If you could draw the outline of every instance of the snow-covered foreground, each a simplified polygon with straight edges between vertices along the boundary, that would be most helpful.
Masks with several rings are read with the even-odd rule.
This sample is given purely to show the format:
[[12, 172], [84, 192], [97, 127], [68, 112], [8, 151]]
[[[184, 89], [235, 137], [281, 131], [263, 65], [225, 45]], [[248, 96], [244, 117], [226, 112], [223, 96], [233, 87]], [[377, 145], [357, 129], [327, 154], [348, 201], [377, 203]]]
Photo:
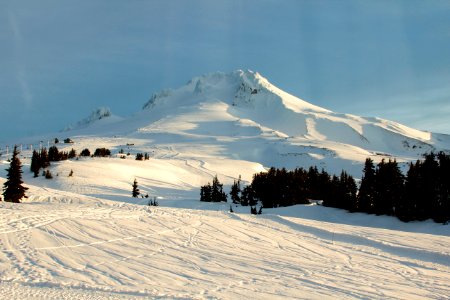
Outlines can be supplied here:
[[[22, 204], [0, 203], [0, 295], [10, 299], [39, 298], [52, 299], [131, 299], [135, 298], [204, 299], [221, 299], [334, 298], [362, 298], [441, 299], [450, 296], [450, 227], [427, 222], [411, 224], [401, 223], [393, 218], [365, 216], [317, 206], [299, 206], [281, 209], [265, 210], [263, 215], [255, 216], [244, 213], [228, 213], [227, 207], [213, 204], [201, 210], [161, 207], [150, 207], [102, 200], [90, 197], [71, 194], [55, 196], [55, 191], [50, 190]], [[368, 226], [361, 226], [363, 218]]]

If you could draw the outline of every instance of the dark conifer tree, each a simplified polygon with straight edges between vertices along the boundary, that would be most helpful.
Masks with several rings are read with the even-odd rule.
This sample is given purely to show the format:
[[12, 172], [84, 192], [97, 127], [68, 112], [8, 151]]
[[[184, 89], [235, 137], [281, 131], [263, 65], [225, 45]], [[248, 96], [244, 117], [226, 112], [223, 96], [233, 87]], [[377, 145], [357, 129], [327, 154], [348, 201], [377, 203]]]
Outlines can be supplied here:
[[308, 171], [308, 175], [306, 185], [308, 192], [308, 199], [310, 199], [317, 200], [321, 198], [319, 194], [320, 194], [320, 190], [322, 189], [319, 182], [319, 172], [316, 166], [311, 166]]
[[89, 157], [91, 154], [89, 150], [89, 149], [86, 148], [82, 150], [80, 154], [80, 156], [82, 156]]
[[223, 190], [223, 184], [221, 184], [216, 175], [213, 179], [212, 186], [211, 197], [213, 202], [227, 202], [227, 197]]
[[318, 180], [318, 186], [321, 188], [318, 190], [317, 197], [319, 197], [315, 200], [322, 200], [326, 199], [330, 197], [330, 191], [331, 187], [330, 186], [331, 182], [331, 178], [329, 174], [323, 169], [319, 175]]
[[38, 177], [41, 166], [41, 162], [40, 157], [37, 151], [35, 150], [33, 150], [33, 152], [31, 160], [30, 171], [34, 173], [34, 177]]
[[387, 215], [393, 215], [396, 207], [403, 195], [404, 185], [404, 177], [399, 168], [396, 160], [390, 160], [386, 163], [384, 159], [377, 165], [376, 176], [376, 196], [374, 200], [374, 212], [378, 215], [386, 214]]
[[76, 152], [77, 151], [72, 148], [69, 152], [68, 155], [68, 159], [75, 158], [77, 154]]
[[212, 200], [212, 188], [210, 183], [207, 184], [201, 187], [200, 196], [200, 201], [209, 202], [213, 201]]
[[51, 146], [49, 149], [48, 154], [48, 158], [50, 162], [54, 161], [58, 161], [60, 160], [60, 156], [58, 148], [55, 146]]
[[357, 200], [357, 210], [362, 212], [373, 213], [374, 201], [376, 193], [375, 188], [375, 167], [371, 158], [367, 158], [364, 165], [363, 174], [358, 195]]
[[138, 187], [138, 183], [136, 179], [135, 179], [132, 186], [132, 197], [138, 198], [137, 197], [139, 196], [140, 192]]
[[330, 184], [330, 194], [329, 198], [323, 199], [323, 206], [334, 207], [338, 207], [339, 195], [341, 194], [340, 189], [340, 178], [335, 175], [333, 175]]
[[45, 168], [44, 169], [50, 166], [50, 163], [48, 153], [46, 148], [42, 148], [39, 155], [40, 157], [40, 164], [41, 168]]
[[417, 204], [417, 218], [420, 220], [424, 220], [432, 217], [432, 211], [433, 207], [439, 207], [439, 165], [435, 158], [435, 154], [431, 153], [425, 155], [425, 159], [422, 163], [420, 168], [422, 184], [423, 193], [423, 197], [419, 198]]
[[252, 206], [256, 206], [256, 205], [258, 202], [258, 200], [256, 196], [253, 188], [252, 185], [248, 185], [250, 186], [246, 186], [246, 188], [244, 189], [246, 200], [248, 204], [248, 205]]
[[339, 193], [339, 207], [353, 212], [356, 210], [356, 195], [357, 189], [356, 184], [352, 176], [348, 175], [345, 171], [342, 171], [340, 176]]
[[233, 184], [231, 187], [230, 195], [231, 199], [234, 204], [239, 204], [241, 201], [241, 188], [240, 184], [241, 180], [241, 176], [240, 175], [237, 181], [235, 179]]
[[10, 167], [6, 170], [7, 172], [7, 180], [4, 184], [3, 191], [4, 200], [8, 202], [20, 203], [20, 200], [27, 197], [24, 192], [29, 188], [23, 186], [22, 175], [22, 165], [18, 156], [19, 154], [18, 150], [16, 145], [13, 151], [13, 155], [10, 163]]
[[442, 152], [437, 155], [439, 163], [439, 200], [436, 204], [432, 209], [432, 216], [434, 221], [442, 223], [448, 223], [450, 220], [450, 156]]
[[405, 181], [405, 188], [403, 196], [400, 200], [396, 208], [395, 213], [397, 217], [401, 220], [405, 222], [411, 221], [417, 219], [417, 206], [420, 201], [420, 198], [423, 197], [423, 192], [421, 174], [421, 162], [417, 160], [416, 164], [410, 162]]

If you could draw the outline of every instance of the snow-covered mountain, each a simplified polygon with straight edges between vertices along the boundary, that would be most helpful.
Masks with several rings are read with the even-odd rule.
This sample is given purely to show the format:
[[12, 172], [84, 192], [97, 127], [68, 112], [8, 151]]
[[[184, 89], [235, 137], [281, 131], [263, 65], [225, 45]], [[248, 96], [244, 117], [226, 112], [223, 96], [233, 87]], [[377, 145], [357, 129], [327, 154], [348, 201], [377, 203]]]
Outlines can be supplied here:
[[[207, 203], [199, 201], [199, 187], [217, 175], [228, 193], [230, 184], [240, 175], [245, 183], [250, 181], [253, 174], [269, 166], [290, 167], [317, 165], [337, 174], [343, 167], [359, 178], [366, 156], [377, 160], [393, 156], [402, 161], [416, 159], [425, 151], [450, 149], [450, 137], [412, 129], [394, 122], [336, 113], [313, 105], [280, 90], [258, 74], [250, 71], [238, 71], [227, 74], [219, 73], [194, 78], [183, 87], [154, 94], [141, 111], [128, 118], [113, 117], [109, 110], [98, 110], [72, 130], [16, 141], [22, 148], [23, 177], [29, 197], [20, 204], [0, 202], [0, 294], [9, 299], [210, 299], [334, 299], [338, 298], [357, 299], [444, 299], [450, 292], [450, 228], [431, 221], [404, 223], [392, 217], [368, 215], [314, 205], [267, 209], [259, 216], [250, 215], [248, 207], [233, 206], [234, 213], [229, 213], [230, 203]], [[62, 141], [69, 137], [74, 143], [56, 145], [60, 150], [110, 148], [113, 156], [106, 158], [81, 157], [52, 163], [48, 170], [54, 175], [51, 181], [42, 176], [35, 178], [29, 170], [31, 152], [43, 142], [52, 145], [55, 137]], [[136, 178], [142, 194], [158, 198], [159, 207], [147, 207], [148, 198], [131, 198], [131, 184]], [[4, 152], [0, 158], [0, 187], [6, 181], [7, 156]], [[150, 160], [136, 161], [134, 155], [139, 152], [150, 153]]]
[[96, 124], [95, 129], [89, 127], [71, 132], [81, 138], [86, 134], [106, 137], [111, 135], [138, 140], [142, 143], [152, 140], [152, 145], [171, 149], [172, 155], [183, 156], [192, 156], [192, 148], [196, 156], [214, 156], [258, 162], [265, 166], [289, 167], [317, 165], [334, 172], [346, 169], [358, 177], [361, 164], [367, 157], [371, 157], [376, 161], [386, 157], [394, 157], [401, 161], [415, 160], [426, 152], [450, 149], [450, 136], [413, 129], [395, 122], [372, 117], [362, 117], [334, 112], [314, 105], [289, 94], [276, 87], [258, 73], [239, 70], [229, 73], [214, 73], [194, 78], [185, 85], [176, 89], [170, 89], [155, 93], [143, 107], [143, 111], [123, 120], [110, 121], [102, 126]]

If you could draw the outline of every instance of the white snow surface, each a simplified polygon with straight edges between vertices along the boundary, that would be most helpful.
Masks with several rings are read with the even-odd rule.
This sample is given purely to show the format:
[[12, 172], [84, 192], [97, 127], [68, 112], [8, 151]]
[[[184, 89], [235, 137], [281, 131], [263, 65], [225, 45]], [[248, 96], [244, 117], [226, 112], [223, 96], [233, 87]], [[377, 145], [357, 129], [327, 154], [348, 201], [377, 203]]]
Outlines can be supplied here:
[[171, 207], [151, 207], [105, 200], [47, 188], [31, 186], [30, 198], [23, 204], [0, 203], [0, 295], [10, 299], [240, 299], [362, 299], [444, 299], [450, 294], [450, 244], [449, 227], [429, 222], [405, 224], [393, 218], [353, 214], [338, 210], [314, 205], [265, 210], [263, 215], [255, 216], [248, 214], [247, 208], [235, 208], [236, 213], [228, 213], [228, 205], [203, 203], [190, 201]]
[[[403, 223], [394, 218], [355, 214], [314, 205], [264, 210], [261, 216], [250, 215], [247, 207], [233, 207], [234, 213], [229, 213], [230, 205], [199, 202], [199, 188], [217, 175], [227, 191], [234, 180], [241, 176], [244, 184], [250, 182], [253, 175], [271, 166], [292, 168], [316, 165], [336, 174], [343, 169], [360, 178], [365, 157], [372, 157], [375, 161], [393, 157], [404, 163], [419, 158], [425, 151], [450, 149], [450, 136], [415, 130], [391, 121], [336, 113], [316, 106], [283, 92], [257, 73], [250, 71], [236, 71], [231, 73], [216, 73], [195, 78], [182, 87], [157, 93], [145, 104], [143, 110], [128, 118], [110, 117], [92, 122], [95, 118], [74, 130], [10, 142], [22, 146], [21, 158], [28, 197], [22, 204], [0, 203], [0, 295], [6, 299], [214, 299], [362, 299], [444, 299], [450, 294], [450, 227], [429, 221]], [[56, 137], [62, 141], [69, 136], [74, 144], [57, 144], [58, 150], [108, 148], [114, 153], [110, 158], [82, 158], [54, 163], [49, 167], [54, 179], [33, 178], [29, 170], [31, 152], [41, 143], [47, 146]], [[142, 194], [157, 197], [160, 207], [147, 207], [147, 198], [131, 198], [131, 184], [136, 177]], [[4, 182], [8, 165], [5, 145], [1, 145], [0, 168], [0, 185]], [[137, 152], [150, 154], [150, 160], [137, 162], [134, 158]]]

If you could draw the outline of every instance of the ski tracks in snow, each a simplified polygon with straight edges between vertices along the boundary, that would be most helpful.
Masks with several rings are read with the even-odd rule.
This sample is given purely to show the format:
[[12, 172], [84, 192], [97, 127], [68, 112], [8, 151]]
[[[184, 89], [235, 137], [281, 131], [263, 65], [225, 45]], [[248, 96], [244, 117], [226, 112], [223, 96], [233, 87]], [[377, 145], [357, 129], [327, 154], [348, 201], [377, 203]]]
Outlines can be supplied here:
[[77, 205], [69, 203], [30, 203], [19, 205], [1, 205], [0, 232], [0, 293], [18, 298], [27, 298], [30, 293], [56, 295], [61, 299], [75, 298], [88, 299], [95, 295], [98, 299], [109, 298], [186, 298], [190, 299], [243, 298], [253, 299], [352, 298], [442, 298], [449, 294], [450, 269], [448, 247], [449, 237], [403, 232], [330, 223], [273, 215], [256, 216], [223, 212], [147, 207], [128, 204], [89, 202]]

